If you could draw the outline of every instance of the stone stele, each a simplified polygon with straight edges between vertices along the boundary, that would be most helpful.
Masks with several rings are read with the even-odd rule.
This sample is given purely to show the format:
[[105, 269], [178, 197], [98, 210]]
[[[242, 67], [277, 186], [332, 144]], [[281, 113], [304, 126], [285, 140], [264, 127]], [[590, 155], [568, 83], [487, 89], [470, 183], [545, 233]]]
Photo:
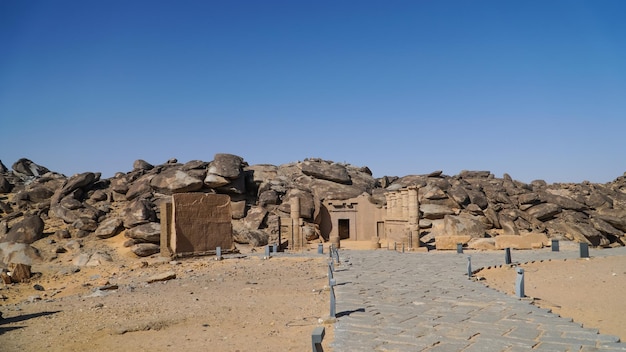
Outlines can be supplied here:
[[170, 246], [171, 251], [176, 255], [182, 255], [205, 254], [214, 252], [218, 246], [223, 250], [229, 250], [234, 249], [231, 221], [232, 217], [230, 199], [229, 195], [194, 193], [179, 193], [172, 196], [172, 212]]

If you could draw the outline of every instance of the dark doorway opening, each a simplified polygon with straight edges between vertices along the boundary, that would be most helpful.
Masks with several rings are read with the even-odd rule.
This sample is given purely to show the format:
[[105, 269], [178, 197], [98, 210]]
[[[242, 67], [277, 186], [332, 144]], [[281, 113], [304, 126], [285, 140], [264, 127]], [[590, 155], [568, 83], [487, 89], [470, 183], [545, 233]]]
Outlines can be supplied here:
[[338, 230], [339, 238], [342, 239], [346, 239], [350, 238], [350, 223], [349, 219], [339, 219], [338, 222]]

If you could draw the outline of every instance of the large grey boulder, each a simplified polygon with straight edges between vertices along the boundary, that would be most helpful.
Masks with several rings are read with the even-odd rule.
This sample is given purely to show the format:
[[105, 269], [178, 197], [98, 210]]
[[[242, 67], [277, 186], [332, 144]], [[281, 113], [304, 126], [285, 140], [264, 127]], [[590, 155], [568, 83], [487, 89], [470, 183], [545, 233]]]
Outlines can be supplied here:
[[322, 161], [305, 160], [305, 161], [299, 164], [299, 166], [304, 174], [315, 178], [343, 184], [351, 184], [351, 179], [347, 171], [345, 166], [339, 164]]
[[150, 175], [145, 175], [137, 179], [128, 185], [127, 190], [125, 194], [125, 198], [130, 201], [138, 198], [151, 196], [153, 192], [153, 189], [151, 185], [151, 179], [156, 176], [153, 174], [148, 174]]
[[160, 224], [155, 222], [151, 222], [144, 224], [140, 225], [127, 230], [124, 235], [126, 237], [135, 240], [135, 243], [151, 243], [160, 244], [160, 235], [161, 231]]
[[259, 206], [251, 207], [243, 221], [246, 227], [252, 229], [259, 229], [263, 223], [268, 213], [268, 211], [264, 208]]
[[528, 208], [526, 211], [529, 215], [541, 221], [545, 221], [550, 219], [561, 212], [563, 210], [558, 205], [550, 203], [541, 203]]
[[479, 217], [466, 214], [463, 214], [458, 216], [446, 215], [443, 222], [445, 235], [452, 236], [470, 235], [473, 238], [485, 237], [486, 227]]
[[21, 158], [12, 165], [13, 173], [21, 179], [26, 180], [39, 177], [46, 173], [50, 171], [47, 168], [37, 164], [26, 158]]
[[208, 170], [208, 174], [212, 174], [221, 176], [230, 179], [234, 179], [240, 176], [244, 165], [243, 158], [235, 155], [229, 154], [219, 153], [214, 155], [214, 159], [210, 164]]
[[13, 184], [9, 182], [9, 181], [5, 176], [1, 175], [0, 176], [0, 193], [10, 193], [12, 190], [14, 186]]
[[439, 219], [443, 219], [447, 215], [451, 215], [456, 214], [455, 210], [448, 207], [434, 204], [423, 204], [419, 206], [422, 213], [422, 217], [426, 219], [434, 220]]
[[263, 231], [256, 229], [251, 229], [241, 226], [243, 227], [233, 227], [233, 239], [236, 243], [243, 244], [248, 244], [252, 246], [257, 247], [268, 245], [269, 235]]
[[2, 242], [14, 242], [30, 244], [42, 238], [43, 238], [44, 222], [38, 215], [27, 215], [22, 220], [11, 227]]
[[328, 199], [342, 200], [356, 197], [363, 193], [363, 189], [354, 186], [342, 184], [322, 179], [314, 179], [309, 182], [301, 183], [303, 185], [302, 189], [309, 189], [317, 199], [321, 200]]
[[191, 176], [184, 171], [176, 169], [168, 169], [151, 178], [150, 184], [157, 192], [165, 194], [184, 193], [198, 191], [203, 187], [203, 181], [197, 178]]
[[115, 236], [121, 232], [124, 228], [123, 223], [121, 219], [117, 217], [112, 217], [101, 222], [95, 231], [95, 236], [99, 238], [104, 239], [109, 238]]
[[160, 252], [160, 247], [158, 244], [150, 243], [139, 243], [132, 246], [131, 246], [130, 250], [136, 255], [140, 257], [146, 257]]
[[149, 163], [144, 160], [140, 159], [133, 161], [133, 170], [142, 170], [147, 171], [153, 169], [154, 167], [153, 165]]
[[125, 228], [131, 228], [143, 224], [150, 222], [156, 221], [156, 213], [154, 209], [154, 205], [149, 200], [145, 199], [137, 199], [132, 201], [123, 214], [123, 223]]
[[90, 185], [97, 181], [97, 177], [95, 173], [89, 172], [74, 175], [68, 179], [62, 187], [56, 191], [52, 197], [51, 202], [54, 203], [59, 203], [61, 199], [78, 189], [85, 188]]
[[2, 242], [0, 245], [0, 266], [6, 266], [11, 263], [15, 264], [19, 264], [32, 265], [36, 261], [41, 260], [41, 256], [38, 250], [30, 245], [25, 243], [9, 242]]
[[620, 230], [626, 233], [626, 210], [608, 209], [604, 209], [597, 212], [593, 213], [593, 216], [605, 221], [615, 228]]

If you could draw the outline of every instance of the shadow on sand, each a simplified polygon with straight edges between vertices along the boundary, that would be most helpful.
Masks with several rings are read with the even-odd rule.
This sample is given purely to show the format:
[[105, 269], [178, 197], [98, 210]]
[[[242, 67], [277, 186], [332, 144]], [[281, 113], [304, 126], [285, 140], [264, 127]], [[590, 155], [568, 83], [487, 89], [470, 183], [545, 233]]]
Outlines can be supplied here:
[[42, 312], [30, 314], [26, 314], [8, 318], [0, 318], [0, 335], [10, 331], [19, 329], [24, 328], [24, 326], [6, 327], [1, 326], [3, 325], [16, 323], [39, 317], [46, 316], [58, 313], [59, 311], [52, 311], [50, 312]]

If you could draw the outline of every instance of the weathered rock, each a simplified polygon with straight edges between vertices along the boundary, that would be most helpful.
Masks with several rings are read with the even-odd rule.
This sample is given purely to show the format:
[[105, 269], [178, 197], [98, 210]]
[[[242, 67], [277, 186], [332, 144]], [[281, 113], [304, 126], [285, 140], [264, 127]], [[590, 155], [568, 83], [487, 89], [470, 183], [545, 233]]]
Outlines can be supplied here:
[[153, 189], [150, 182], [154, 175], [149, 175], [139, 179], [134, 182], [129, 186], [125, 195], [126, 200], [130, 201], [139, 198], [143, 198], [148, 197], [152, 195]]
[[192, 170], [206, 169], [208, 167], [209, 163], [204, 161], [198, 160], [192, 160], [182, 165], [181, 170], [185, 171]]
[[558, 195], [549, 193], [544, 193], [540, 195], [541, 201], [554, 204], [564, 209], [568, 209], [578, 211], [584, 211], [588, 209], [586, 205], [573, 199]]
[[459, 205], [464, 206], [468, 205], [470, 202], [469, 196], [464, 188], [459, 185], [458, 186], [454, 186], [448, 190], [448, 195], [459, 204]]
[[598, 218], [608, 223], [612, 226], [626, 233], [626, 210], [612, 210], [606, 209], [594, 213], [593, 215]]
[[6, 242], [2, 242], [0, 245], [0, 262], [6, 265], [10, 263], [31, 265], [35, 262], [41, 259], [39, 251], [35, 248], [26, 243]]
[[147, 171], [153, 169], [154, 167], [153, 165], [143, 160], [139, 159], [137, 160], [135, 160], [133, 164], [133, 169], [136, 170], [143, 170]]
[[176, 273], [172, 271], [167, 271], [167, 272], [156, 274], [147, 279], [147, 283], [151, 283], [171, 280], [176, 278]]
[[12, 165], [13, 173], [17, 176], [23, 180], [39, 177], [44, 174], [50, 171], [46, 168], [33, 162], [30, 160], [25, 158], [21, 158]]
[[108, 200], [108, 196], [105, 190], [99, 189], [100, 190], [95, 190], [89, 197], [90, 200], [95, 202], [104, 201]]
[[28, 282], [31, 277], [31, 265], [24, 264], [20, 263], [14, 264], [13, 263], [8, 267], [11, 272], [11, 282], [21, 283]]
[[89, 267], [98, 266], [105, 263], [113, 261], [112, 257], [108, 253], [100, 251], [96, 251], [96, 252], [92, 254], [89, 258], [89, 259], [85, 265]]
[[158, 244], [148, 243], [139, 243], [132, 246], [131, 246], [130, 250], [136, 255], [140, 257], [146, 257], [160, 252], [160, 247]]
[[518, 196], [519, 205], [520, 204], [529, 204], [533, 205], [541, 203], [541, 199], [538, 194], [534, 193], [526, 193]]
[[268, 234], [263, 231], [259, 230], [250, 229], [242, 226], [233, 227], [233, 238], [236, 243], [243, 244], [248, 244], [255, 247], [264, 246], [268, 244], [268, 240], [269, 238]]
[[217, 188], [222, 187], [228, 185], [231, 181], [225, 177], [214, 174], [208, 173], [204, 179], [204, 183], [207, 187], [212, 188]]
[[431, 204], [421, 204], [420, 209], [423, 218], [432, 220], [439, 219], [443, 219], [447, 215], [452, 215], [456, 213], [453, 209], [443, 206]]
[[91, 172], [87, 172], [83, 173], [74, 175], [68, 179], [62, 187], [56, 191], [52, 197], [51, 202], [54, 203], [58, 203], [63, 198], [76, 190], [87, 186], [94, 183], [97, 179], [96, 174]]
[[168, 169], [155, 176], [150, 182], [150, 185], [158, 192], [165, 194], [193, 192], [201, 189], [203, 185], [202, 180], [190, 176], [184, 171], [173, 169]]
[[480, 171], [462, 170], [459, 174], [458, 176], [463, 179], [471, 179], [482, 178], [486, 178], [490, 177], [491, 173], [490, 171]]
[[160, 239], [161, 227], [159, 223], [153, 222], [143, 224], [129, 229], [125, 232], [124, 236], [135, 240], [139, 240], [145, 243], [149, 243], [160, 244]]
[[256, 207], [251, 207], [246, 216], [244, 220], [244, 223], [247, 228], [254, 229], [259, 229], [263, 223], [264, 219], [266, 218], [268, 211], [262, 207], [258, 206], [254, 206]]
[[12, 183], [10, 183], [8, 179], [2, 175], [0, 175], [0, 193], [8, 193], [12, 191], [13, 187], [14, 187]]
[[444, 233], [448, 235], [455, 236], [467, 235], [473, 238], [476, 237], [484, 237], [486, 229], [484, 223], [479, 220], [479, 217], [466, 214], [462, 214], [458, 216], [448, 215], [444, 216]]
[[113, 217], [105, 220], [101, 222], [95, 231], [95, 236], [99, 238], [104, 239], [109, 238], [115, 236], [121, 232], [124, 228], [123, 223], [121, 219], [117, 217]]
[[73, 225], [72, 226], [77, 229], [82, 231], [91, 232], [95, 231], [98, 227], [98, 223], [94, 220], [89, 218], [81, 217], [71, 224]]
[[609, 223], [599, 218], [591, 218], [590, 221], [591, 225], [597, 230], [601, 232], [605, 235], [610, 235], [615, 237], [618, 238], [625, 235], [623, 231], [617, 229]]
[[37, 203], [50, 200], [50, 199], [54, 193], [54, 192], [45, 186], [41, 185], [36, 185], [27, 191], [28, 199], [32, 202]]
[[483, 210], [487, 208], [489, 204], [487, 198], [484, 193], [479, 191], [473, 190], [466, 190], [467, 193], [470, 199], [470, 202], [479, 206]]
[[258, 201], [259, 206], [275, 205], [279, 203], [279, 198], [277, 192], [273, 190], [268, 190], [259, 194]]
[[587, 243], [594, 246], [603, 246], [609, 244], [610, 242], [601, 232], [597, 230], [591, 225], [587, 223], [576, 222], [569, 220], [560, 220], [552, 222], [552, 226], [564, 236], [569, 239], [578, 242]]
[[520, 234], [518, 229], [514, 221], [515, 221], [517, 217], [512, 217], [504, 213], [500, 213], [498, 216], [500, 227], [503, 231], [502, 235], [509, 235], [516, 236]]
[[75, 210], [79, 209], [83, 207], [83, 203], [71, 196], [69, 195], [65, 197], [59, 202], [59, 205], [66, 209], [71, 210]]
[[561, 212], [562, 210], [558, 205], [550, 203], [541, 203], [536, 205], [535, 205], [526, 210], [529, 215], [541, 221], [545, 221], [550, 219]]
[[6, 173], [8, 172], [8, 168], [3, 164], [1, 160], [0, 161], [0, 173]]
[[315, 178], [343, 184], [351, 184], [351, 180], [345, 166], [334, 163], [310, 161], [308, 160], [298, 164], [304, 174]]
[[127, 180], [123, 177], [118, 177], [110, 180], [110, 189], [114, 192], [122, 194], [126, 194], [129, 190], [129, 185]]
[[419, 190], [420, 196], [423, 199], [435, 200], [440, 199], [446, 199], [449, 197], [448, 196], [443, 190], [436, 186], [428, 184], [424, 187], [423, 187]]
[[43, 237], [44, 223], [40, 217], [36, 215], [27, 215], [22, 220], [11, 227], [2, 242], [14, 242], [30, 244], [42, 238]]
[[220, 154], [215, 154], [214, 159], [209, 165], [208, 174], [212, 174], [221, 176], [230, 179], [234, 179], [239, 177], [242, 171], [244, 165], [243, 158], [235, 155], [230, 154], [226, 154], [218, 153]]
[[342, 200], [356, 197], [363, 193], [365, 190], [349, 185], [340, 184], [335, 182], [319, 179], [313, 179], [309, 185], [309, 188], [315, 197], [320, 200], [331, 199]]
[[123, 219], [124, 227], [129, 228], [142, 224], [155, 221], [156, 219], [156, 214], [153, 208], [153, 204], [149, 201], [145, 199], [137, 199], [131, 203], [125, 211]]

